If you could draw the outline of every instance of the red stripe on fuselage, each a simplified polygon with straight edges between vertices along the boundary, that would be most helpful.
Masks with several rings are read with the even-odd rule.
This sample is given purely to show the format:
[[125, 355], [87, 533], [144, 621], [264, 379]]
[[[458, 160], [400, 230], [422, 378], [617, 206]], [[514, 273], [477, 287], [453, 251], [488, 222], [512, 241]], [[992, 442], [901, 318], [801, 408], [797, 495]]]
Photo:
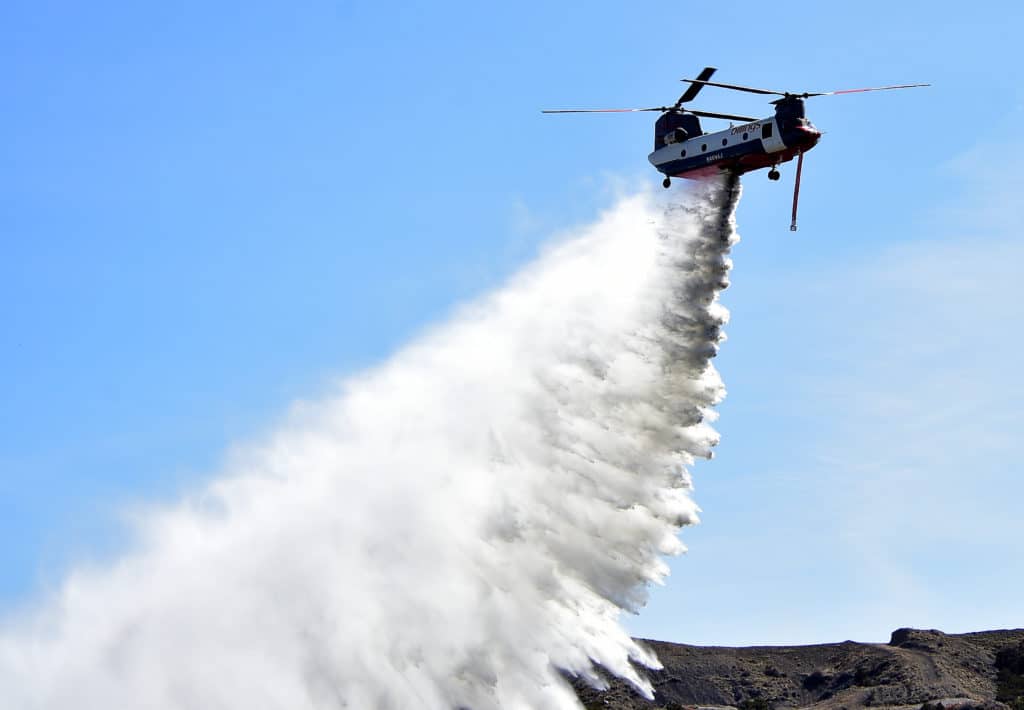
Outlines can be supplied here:
[[741, 174], [791, 161], [801, 151], [805, 152], [814, 147], [815, 142], [809, 145], [789, 147], [781, 151], [771, 153], [757, 152], [722, 160], [711, 164], [672, 175], [684, 179], [702, 179], [726, 170], [735, 170]]

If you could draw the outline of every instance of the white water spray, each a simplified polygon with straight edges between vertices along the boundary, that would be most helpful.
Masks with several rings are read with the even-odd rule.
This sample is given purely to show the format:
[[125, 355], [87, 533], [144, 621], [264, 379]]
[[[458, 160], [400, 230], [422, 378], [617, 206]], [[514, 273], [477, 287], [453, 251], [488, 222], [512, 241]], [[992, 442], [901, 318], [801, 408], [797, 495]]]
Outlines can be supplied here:
[[697, 521], [686, 466], [709, 454], [718, 437], [706, 422], [725, 391], [711, 364], [727, 314], [715, 298], [726, 283], [738, 188], [734, 181], [660, 208], [647, 196], [625, 199], [582, 234], [554, 249], [506, 286], [407, 348], [381, 367], [345, 383], [343, 394], [299, 411], [285, 430], [252, 451], [199, 496], [144, 517], [135, 551], [103, 569], [78, 570], [33, 615], [10, 621], [0, 636], [0, 706], [22, 710], [409, 709], [554, 709], [579, 707], [563, 672], [601, 685], [597, 664], [650, 695], [650, 686], [636, 666], [658, 667], [653, 654], [630, 639], [618, 616], [644, 604], [647, 584], [661, 581], [668, 569], [660, 557], [681, 552], [677, 527]]

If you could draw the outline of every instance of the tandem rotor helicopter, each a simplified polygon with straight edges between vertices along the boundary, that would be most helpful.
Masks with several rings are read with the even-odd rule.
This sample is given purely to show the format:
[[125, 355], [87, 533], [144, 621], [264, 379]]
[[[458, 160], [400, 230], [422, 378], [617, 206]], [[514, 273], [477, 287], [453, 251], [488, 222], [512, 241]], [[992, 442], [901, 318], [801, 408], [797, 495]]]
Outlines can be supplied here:
[[[669, 189], [672, 177], [697, 179], [725, 172], [740, 174], [770, 166], [768, 178], [774, 182], [781, 178], [777, 165], [797, 158], [790, 231], [797, 231], [797, 215], [803, 155], [817, 144], [822, 134], [805, 116], [804, 100], [810, 97], [923, 87], [931, 84], [911, 84], [821, 92], [796, 93], [755, 88], [709, 81], [717, 68], [706, 66], [695, 79], [681, 79], [691, 84], [672, 106], [617, 109], [570, 109], [544, 110], [543, 113], [591, 113], [662, 112], [655, 124], [654, 149], [647, 158], [655, 168], [665, 175], [663, 186]], [[774, 116], [763, 119], [689, 109], [682, 106], [693, 100], [705, 86], [710, 86], [763, 95], [781, 96], [772, 102], [775, 107]], [[715, 133], [702, 132], [700, 118], [716, 118], [741, 123]]]

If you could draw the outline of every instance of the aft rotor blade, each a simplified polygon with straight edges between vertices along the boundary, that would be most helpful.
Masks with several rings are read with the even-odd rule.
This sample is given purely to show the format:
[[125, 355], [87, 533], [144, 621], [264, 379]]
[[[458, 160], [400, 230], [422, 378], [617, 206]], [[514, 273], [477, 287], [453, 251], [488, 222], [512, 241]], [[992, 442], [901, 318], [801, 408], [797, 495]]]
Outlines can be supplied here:
[[758, 94], [787, 96], [788, 94], [784, 92], [756, 88], [715, 82], [708, 81], [704, 79], [682, 79], [682, 81], [701, 86], [711, 86], [741, 91]]
[[835, 95], [876, 91], [914, 88], [921, 87], [928, 87], [932, 85], [926, 83], [922, 84], [900, 85], [895, 85], [879, 87], [842, 90], [827, 92], [801, 94], [800, 96], [807, 97], [827, 95]]
[[[678, 108], [683, 104], [691, 101], [696, 97], [705, 84], [702, 83], [692, 83], [676, 102], [675, 107]], [[716, 71], [716, 67], [705, 67], [698, 76], [698, 82], [706, 82]]]
[[701, 117], [716, 118], [728, 120], [751, 122], [758, 121], [759, 119], [752, 117], [740, 116], [736, 115], [710, 112], [695, 110], [688, 110], [685, 112]]
[[653, 111], [664, 112], [672, 109], [669, 107], [657, 107], [653, 108], [628, 108], [606, 109], [571, 109], [549, 110], [542, 110], [542, 113], [554, 114], [563, 113], [607, 113], [630, 112], [648, 112]]

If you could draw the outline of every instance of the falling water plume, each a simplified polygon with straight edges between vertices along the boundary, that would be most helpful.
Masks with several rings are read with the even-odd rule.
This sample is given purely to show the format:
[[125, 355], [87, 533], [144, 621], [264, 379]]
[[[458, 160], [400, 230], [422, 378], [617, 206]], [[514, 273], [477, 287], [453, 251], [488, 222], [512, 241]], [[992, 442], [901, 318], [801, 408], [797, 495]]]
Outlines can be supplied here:
[[718, 438], [710, 423], [725, 390], [712, 364], [728, 314], [716, 299], [727, 282], [739, 185], [734, 177], [660, 203], [648, 194], [623, 199], [591, 226], [560, 242], [504, 287], [470, 305], [375, 369], [344, 381], [337, 393], [298, 407], [279, 432], [239, 456], [199, 494], [140, 515], [132, 548], [110, 564], [79, 568], [33, 610], [9, 619], [0, 632], [0, 692], [3, 706], [23, 710], [196, 709], [555, 709], [579, 707], [566, 675], [600, 686], [611, 673], [652, 694], [641, 668], [658, 666], [657, 658], [624, 631], [619, 617], [644, 605], [647, 587], [668, 574], [662, 557], [682, 552], [677, 529], [698, 520], [688, 470], [697, 458], [709, 458]]

